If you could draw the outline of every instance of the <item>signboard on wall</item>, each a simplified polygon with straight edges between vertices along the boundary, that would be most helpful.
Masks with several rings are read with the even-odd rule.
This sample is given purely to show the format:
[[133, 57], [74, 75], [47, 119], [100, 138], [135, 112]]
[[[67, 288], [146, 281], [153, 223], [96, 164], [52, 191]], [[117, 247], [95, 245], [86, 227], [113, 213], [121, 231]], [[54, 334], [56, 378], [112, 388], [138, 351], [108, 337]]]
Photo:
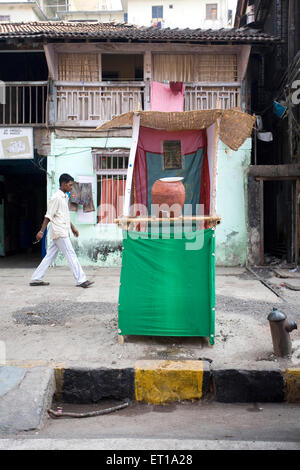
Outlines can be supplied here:
[[12, 160], [13, 159], [34, 159], [33, 133], [33, 127], [0, 127], [0, 159]]

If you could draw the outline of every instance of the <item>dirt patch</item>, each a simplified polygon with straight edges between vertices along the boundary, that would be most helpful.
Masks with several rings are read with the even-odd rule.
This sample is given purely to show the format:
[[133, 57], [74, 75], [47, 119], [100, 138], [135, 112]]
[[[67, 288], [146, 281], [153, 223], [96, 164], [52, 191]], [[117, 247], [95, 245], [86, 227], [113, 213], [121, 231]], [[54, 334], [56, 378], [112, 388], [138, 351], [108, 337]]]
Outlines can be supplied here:
[[[47, 302], [28, 307], [23, 308], [14, 312], [12, 316], [16, 323], [27, 325], [64, 325], [75, 317], [93, 316], [102, 318], [104, 320], [108, 320], [107, 315], [109, 319], [106, 324], [117, 327], [117, 304], [100, 302], [78, 302], [60, 301], [58, 302]], [[116, 320], [113, 323], [112, 320]]]

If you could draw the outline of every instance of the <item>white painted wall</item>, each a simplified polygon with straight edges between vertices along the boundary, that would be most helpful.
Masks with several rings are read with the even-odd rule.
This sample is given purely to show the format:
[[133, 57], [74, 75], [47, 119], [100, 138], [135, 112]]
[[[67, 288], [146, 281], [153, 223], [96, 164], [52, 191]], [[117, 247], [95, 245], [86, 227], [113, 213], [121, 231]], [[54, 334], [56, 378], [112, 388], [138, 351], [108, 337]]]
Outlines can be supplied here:
[[[163, 6], [163, 12], [164, 20], [163, 27], [177, 28], [204, 29], [216, 29], [228, 27], [227, 21], [228, 15], [228, 10], [231, 6], [230, 0], [128, 0], [128, 23], [135, 24], [141, 26], [152, 26], [152, 6]], [[218, 3], [218, 20], [206, 20], [206, 4], [211, 3]], [[169, 7], [173, 4], [173, 8]]]
[[[104, 22], [124, 22], [124, 13], [122, 10], [122, 5], [118, 3], [114, 3], [113, 0], [71, 0], [69, 3], [69, 9], [70, 13], [62, 14], [57, 13], [57, 18], [61, 18], [65, 20], [96, 20]], [[0, 0], [0, 15], [9, 17], [8, 21], [19, 22], [46, 20], [45, 16], [49, 11], [48, 5], [54, 5], [58, 3], [58, 0], [34, 0], [26, 2], [26, 0], [22, 1], [18, 0]], [[115, 11], [116, 7], [120, 9]], [[7, 21], [6, 19], [2, 21]]]
[[30, 3], [26, 4], [25, 2], [23, 3], [12, 2], [8, 3], [4, 3], [3, 0], [0, 0], [0, 16], [10, 16], [10, 21], [15, 22], [19, 22], [36, 21], [40, 20], [40, 19], [33, 9], [34, 4]]
[[100, 12], [90, 10], [92, 11], [72, 11], [62, 14], [61, 12], [59, 15], [60, 18], [66, 21], [73, 20], [96, 20], [105, 23], [109, 22], [124, 23], [124, 12]]
[[[75, 11], [86, 12], [93, 11], [102, 12], [106, 11], [108, 13], [114, 13], [114, 11], [122, 11], [122, 6], [123, 5], [119, 4], [119, 8], [115, 8], [115, 6], [113, 2], [109, 0], [69, 0], [69, 11]], [[51, 3], [51, 1], [48, 2]]]

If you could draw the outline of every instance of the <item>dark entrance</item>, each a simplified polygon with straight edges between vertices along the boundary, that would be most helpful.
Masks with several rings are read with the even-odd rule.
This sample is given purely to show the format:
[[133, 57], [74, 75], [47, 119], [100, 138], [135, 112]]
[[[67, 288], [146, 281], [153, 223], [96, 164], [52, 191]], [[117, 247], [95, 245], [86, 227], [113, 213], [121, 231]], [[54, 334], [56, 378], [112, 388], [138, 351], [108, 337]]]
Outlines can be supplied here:
[[285, 260], [289, 263], [296, 262], [295, 257], [295, 187], [296, 183], [292, 180], [275, 180], [264, 182], [264, 251], [268, 258], [272, 256], [281, 260]]
[[42, 258], [43, 246], [41, 243], [34, 245], [32, 243], [36, 233], [40, 228], [46, 209], [46, 189], [47, 185], [46, 176], [46, 159], [36, 155], [34, 159], [9, 161], [5, 160], [0, 161], [0, 255], [3, 256], [16, 259], [15, 255], [22, 255], [23, 260], [31, 260], [34, 262]]

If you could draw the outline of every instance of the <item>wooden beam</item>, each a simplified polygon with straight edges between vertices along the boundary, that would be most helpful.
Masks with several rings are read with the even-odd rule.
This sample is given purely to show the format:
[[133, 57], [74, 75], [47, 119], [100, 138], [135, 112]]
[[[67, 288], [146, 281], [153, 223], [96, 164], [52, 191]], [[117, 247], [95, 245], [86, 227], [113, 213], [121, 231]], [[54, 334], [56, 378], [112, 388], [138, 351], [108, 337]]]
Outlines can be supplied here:
[[269, 178], [284, 177], [291, 177], [295, 178], [300, 177], [300, 165], [296, 164], [284, 164], [280, 165], [251, 165], [249, 168], [248, 175], [255, 177]]
[[205, 45], [181, 43], [119, 43], [103, 43], [87, 43], [54, 43], [57, 52], [68, 52], [79, 53], [86, 52], [88, 53], [93, 52], [117, 54], [122, 53], [130, 53], [134, 54], [143, 53], [146, 51], [172, 53], [194, 53], [223, 54], [241, 54], [245, 46], [243, 45], [225, 45], [221, 44], [217, 45], [211, 45], [205, 44]]
[[[125, 137], [132, 137], [132, 128], [124, 129], [114, 129], [107, 131], [103, 131], [95, 130], [95, 127], [91, 128], [71, 128], [67, 126], [65, 127], [59, 127], [55, 126], [54, 132], [57, 137], [68, 138], [68, 137], [87, 138], [104, 138], [102, 139], [116, 137], [120, 138]], [[99, 144], [100, 148], [102, 146]], [[105, 146], [105, 144], [102, 145]]]
[[155, 217], [157, 216], [145, 217], [123, 216], [118, 218], [117, 218], [113, 221], [116, 223], [120, 223], [143, 222], [148, 222], [181, 221], [213, 221], [218, 223], [222, 220], [220, 216], [189, 216], [167, 217]]
[[256, 181], [264, 180], [265, 181], [295, 181], [297, 178], [297, 176], [268, 176], [264, 177], [255, 177]]
[[144, 80], [145, 84], [144, 93], [144, 110], [150, 110], [150, 91], [152, 75], [152, 55], [150, 50], [146, 50], [144, 54]]
[[260, 265], [263, 266], [264, 264], [264, 181], [262, 178], [260, 181], [259, 199], [260, 203]]
[[298, 265], [299, 261], [299, 257], [300, 241], [299, 236], [300, 238], [300, 234], [299, 221], [300, 223], [299, 216], [299, 211], [300, 205], [299, 207], [300, 187], [300, 180], [298, 177], [296, 181], [295, 200], [295, 262], [296, 266]]
[[54, 48], [52, 44], [45, 44], [44, 47], [45, 54], [48, 67], [50, 76], [52, 80], [56, 80], [58, 71], [57, 68], [57, 56], [55, 52]]
[[239, 56], [238, 57], [238, 77], [239, 81], [243, 81], [245, 77], [247, 68], [248, 67], [249, 59], [251, 51], [251, 45], [243, 45], [245, 46], [241, 46], [241, 52]]

